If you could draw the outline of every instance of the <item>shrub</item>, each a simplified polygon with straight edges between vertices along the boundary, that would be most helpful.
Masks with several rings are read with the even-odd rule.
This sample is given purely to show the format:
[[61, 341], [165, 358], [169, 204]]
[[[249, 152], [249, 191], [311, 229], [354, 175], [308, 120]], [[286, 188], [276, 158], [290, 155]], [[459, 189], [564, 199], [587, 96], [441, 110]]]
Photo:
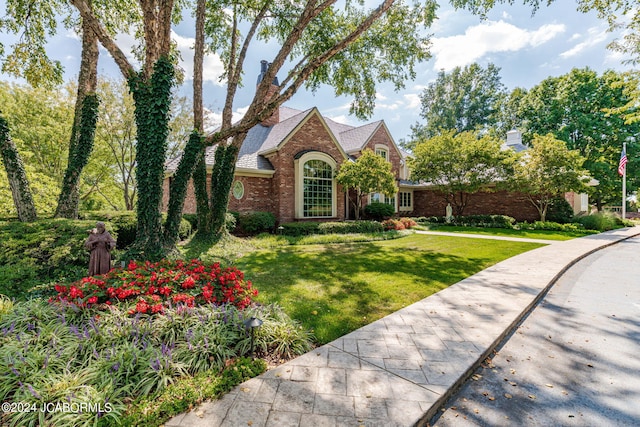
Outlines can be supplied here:
[[374, 202], [369, 204], [365, 206], [364, 211], [366, 216], [375, 220], [381, 221], [381, 220], [392, 217], [395, 211], [394, 206], [387, 204], [378, 202]]
[[382, 222], [382, 225], [385, 231], [394, 230], [404, 230], [405, 226], [402, 221], [394, 219], [387, 219]]
[[[103, 221], [111, 225], [111, 229], [117, 236], [116, 247], [121, 250], [127, 249], [132, 245], [136, 238], [137, 230], [137, 220], [136, 213], [132, 211], [88, 211], [83, 212], [79, 215], [82, 219], [98, 221]], [[178, 233], [181, 240], [188, 238], [191, 234], [193, 229], [190, 221], [183, 216], [179, 225]], [[163, 214], [163, 218], [166, 218], [166, 214]]]
[[410, 229], [415, 226], [417, 225], [416, 221], [411, 218], [405, 217], [403, 217], [398, 220], [403, 224], [405, 229]]
[[[51, 295], [52, 285], [32, 290], [41, 285], [63, 280], [74, 281], [86, 275], [89, 257], [88, 251], [83, 247], [89, 231], [95, 226], [95, 222], [63, 219], [43, 219], [31, 223], [13, 222], [0, 223], [0, 281], [3, 285], [3, 293], [10, 298], [25, 299], [31, 296]], [[110, 229], [109, 223], [106, 229]]]
[[292, 236], [296, 237], [305, 235], [318, 234], [319, 230], [320, 223], [311, 221], [307, 222], [297, 222], [283, 223], [279, 226], [283, 228], [280, 230], [283, 235]]
[[584, 226], [585, 229], [601, 231], [605, 231], [610, 230], [624, 226], [622, 220], [614, 215], [609, 213], [601, 214], [603, 213], [596, 213], [589, 215], [583, 216], [576, 218], [576, 221]]
[[228, 232], [231, 233], [236, 229], [237, 224], [238, 220], [238, 216], [231, 212], [227, 212], [225, 215], [225, 227]]
[[238, 219], [238, 226], [243, 233], [252, 234], [258, 234], [262, 232], [268, 232], [274, 229], [276, 222], [275, 216], [270, 212], [259, 211], [261, 212], [242, 213]]
[[548, 221], [564, 224], [573, 222], [574, 212], [572, 207], [569, 203], [564, 197], [558, 197], [553, 199], [548, 209], [546, 217], [547, 222]]
[[221, 268], [219, 263], [205, 265], [196, 259], [186, 263], [181, 260], [175, 261], [164, 260], [156, 263], [135, 264], [132, 260], [126, 269], [114, 269], [102, 276], [86, 277], [67, 286], [58, 284], [54, 286], [58, 296], [53, 301], [72, 303], [79, 307], [91, 307], [99, 304], [110, 305], [124, 301], [131, 301], [130, 314], [140, 313], [147, 314], [163, 313], [167, 307], [181, 303], [191, 307], [197, 304], [213, 303], [218, 304], [231, 304], [241, 309], [251, 304], [251, 298], [257, 295], [257, 290], [253, 288], [250, 281], [245, 281], [243, 273], [234, 267]]
[[571, 223], [567, 224], [563, 224], [555, 222], [549, 221], [542, 222], [540, 221], [536, 221], [530, 224], [526, 223], [521, 223], [517, 226], [522, 230], [539, 230], [554, 231], [569, 232], [584, 231], [584, 227], [580, 224]]

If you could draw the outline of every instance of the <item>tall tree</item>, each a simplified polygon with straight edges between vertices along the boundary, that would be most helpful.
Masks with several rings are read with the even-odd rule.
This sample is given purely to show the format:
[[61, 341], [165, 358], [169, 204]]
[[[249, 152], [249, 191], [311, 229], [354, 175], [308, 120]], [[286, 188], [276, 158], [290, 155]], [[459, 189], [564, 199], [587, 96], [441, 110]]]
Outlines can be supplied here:
[[[507, 92], [500, 80], [499, 68], [490, 63], [486, 69], [475, 63], [463, 68], [459, 67], [454, 68], [449, 74], [441, 69], [435, 82], [429, 84], [421, 96], [422, 109], [421, 116], [425, 123], [416, 124], [413, 128], [413, 142], [419, 138], [428, 139], [439, 134], [445, 130], [454, 129], [458, 132], [485, 130], [495, 125], [499, 121], [500, 103]], [[409, 143], [407, 148], [411, 149], [414, 143]]]
[[381, 193], [387, 195], [392, 195], [398, 192], [390, 162], [380, 156], [375, 154], [372, 150], [366, 149], [362, 153], [354, 162], [344, 162], [336, 176], [336, 181], [346, 189], [353, 189], [355, 192], [355, 199], [351, 200], [355, 209], [355, 220], [359, 219], [362, 203], [362, 199], [364, 195], [375, 192]]
[[478, 133], [469, 131], [456, 134], [456, 130], [447, 130], [429, 139], [418, 142], [409, 161], [413, 179], [423, 181], [432, 185], [442, 194], [445, 201], [453, 206], [456, 215], [463, 215], [466, 206], [470, 195], [479, 191], [489, 191], [506, 186], [513, 166], [513, 153], [509, 150], [501, 150], [501, 141], [486, 135], [480, 137]]
[[[324, 83], [332, 84], [338, 93], [356, 96], [351, 110], [358, 116], [366, 115], [374, 106], [376, 81], [388, 80], [401, 87], [405, 79], [415, 75], [414, 63], [428, 57], [428, 41], [414, 30], [419, 26], [428, 26], [434, 18], [435, 2], [408, 5], [399, 0], [385, 0], [371, 11], [352, 2], [344, 8], [336, 6], [335, 0], [301, 3], [263, 0], [256, 3], [219, 2], [208, 7], [210, 48], [219, 52], [224, 60], [227, 82], [227, 93], [221, 129], [204, 139], [207, 145], [217, 145], [216, 154], [219, 160], [212, 176], [211, 198], [214, 202], [212, 218], [213, 233], [219, 232], [223, 223], [227, 200], [238, 150], [250, 128], [266, 118], [305, 83], [313, 89]], [[144, 196], [139, 192], [137, 248], [148, 258], [160, 257], [163, 251], [159, 210], [162, 187], [162, 163], [166, 150], [166, 106], [173, 80], [169, 59], [170, 35], [173, 1], [141, 0], [139, 4], [143, 18], [144, 50], [145, 56], [141, 72], [137, 74], [125, 55], [91, 12], [86, 0], [71, 0], [73, 4], [97, 34], [102, 44], [110, 53], [130, 83], [134, 96], [138, 129], [138, 185], [145, 188]], [[276, 39], [281, 45], [243, 118], [234, 125], [231, 121], [233, 102], [241, 79], [244, 62], [248, 48], [258, 36], [264, 39]], [[271, 83], [287, 62], [294, 64], [283, 80], [278, 93], [270, 92]], [[183, 197], [184, 192], [175, 187], [170, 197]], [[184, 175], [190, 176], [194, 168], [184, 168]]]
[[[518, 112], [523, 138], [528, 141], [536, 134], [544, 134], [551, 133], [557, 138], [564, 141], [570, 149], [576, 149], [585, 159], [584, 166], [593, 178], [599, 181], [599, 185], [588, 189], [592, 198], [600, 211], [606, 204], [618, 202], [621, 189], [621, 180], [617, 173], [617, 166], [624, 141], [628, 141], [628, 153], [636, 153], [640, 147], [640, 141], [636, 141], [634, 137], [640, 132], [640, 123], [625, 123], [625, 116], [617, 110], [632, 101], [628, 93], [638, 86], [638, 81], [628, 74], [607, 71], [600, 76], [590, 68], [574, 69], [569, 73], [562, 76], [548, 78], [530, 90], [527, 95], [521, 98]], [[627, 180], [631, 187], [640, 185], [640, 176], [630, 173]], [[640, 164], [640, 160], [630, 154], [629, 170], [635, 170]], [[637, 107], [626, 111], [632, 113]]]
[[54, 216], [73, 219], [78, 218], [79, 191], [80, 175], [87, 163], [93, 149], [95, 133], [97, 123], [99, 99], [96, 93], [97, 85], [97, 67], [99, 54], [97, 37], [89, 25], [83, 21], [81, 25], [82, 41], [82, 49], [74, 118], [69, 145], [68, 160], [56, 211]]
[[10, 136], [9, 127], [7, 121], [0, 115], [0, 154], [4, 164], [11, 190], [12, 196], [19, 220], [25, 222], [30, 222], [37, 219], [37, 215], [30, 187], [29, 187], [25, 170], [17, 149]]
[[584, 160], [577, 150], [569, 150], [564, 141], [556, 139], [552, 134], [543, 136], [535, 135], [530, 149], [523, 152], [520, 161], [516, 162], [513, 182], [515, 190], [526, 194], [531, 203], [535, 206], [539, 213], [541, 221], [545, 221], [548, 210], [554, 199], [567, 192], [584, 190], [587, 173], [582, 167]]

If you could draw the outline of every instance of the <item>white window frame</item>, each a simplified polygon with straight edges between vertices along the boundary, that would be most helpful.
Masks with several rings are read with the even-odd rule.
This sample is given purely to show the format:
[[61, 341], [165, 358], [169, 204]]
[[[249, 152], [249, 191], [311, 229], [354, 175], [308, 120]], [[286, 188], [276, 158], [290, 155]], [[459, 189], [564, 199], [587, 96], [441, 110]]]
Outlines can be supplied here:
[[[398, 210], [401, 211], [412, 211], [413, 209], [413, 203], [414, 195], [412, 190], [400, 190], [398, 193]], [[402, 201], [402, 194], [409, 194], [409, 202], [410, 202], [408, 206], [403, 206]]]
[[[380, 156], [384, 158], [386, 161], [390, 161], [389, 156], [389, 149], [386, 145], [376, 144], [374, 150], [375, 154]], [[384, 155], [381, 154], [385, 153], [384, 154]]]
[[[337, 162], [330, 156], [321, 152], [312, 151], [304, 154], [299, 158], [294, 160], [295, 184], [295, 219], [302, 219], [320, 218], [324, 219], [337, 217], [337, 186], [335, 178], [335, 173], [337, 166]], [[304, 164], [312, 160], [319, 160], [329, 164], [333, 171], [332, 186], [332, 212], [331, 216], [304, 216]]]

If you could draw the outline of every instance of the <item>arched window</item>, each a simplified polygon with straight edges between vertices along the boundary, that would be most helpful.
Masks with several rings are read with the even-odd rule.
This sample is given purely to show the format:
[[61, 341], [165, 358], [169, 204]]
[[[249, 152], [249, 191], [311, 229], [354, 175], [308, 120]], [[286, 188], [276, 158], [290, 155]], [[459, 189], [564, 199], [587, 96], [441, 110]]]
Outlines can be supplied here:
[[334, 173], [336, 166], [335, 160], [326, 154], [319, 152], [309, 152], [302, 155], [296, 162], [296, 218], [311, 218], [336, 217], [336, 185], [334, 177]]

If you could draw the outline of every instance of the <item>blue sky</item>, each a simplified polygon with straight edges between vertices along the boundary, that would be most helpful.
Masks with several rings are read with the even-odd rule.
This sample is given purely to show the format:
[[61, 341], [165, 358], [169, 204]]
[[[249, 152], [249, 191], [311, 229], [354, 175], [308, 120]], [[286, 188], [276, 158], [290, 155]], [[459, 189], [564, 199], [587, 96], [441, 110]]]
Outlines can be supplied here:
[[[590, 67], [600, 73], [608, 69], [624, 70], [631, 68], [622, 64], [620, 56], [606, 49], [606, 45], [621, 34], [608, 33], [606, 22], [599, 20], [594, 13], [583, 14], [576, 11], [576, 3], [569, 1], [557, 0], [550, 7], [541, 7], [533, 17], [530, 7], [518, 5], [500, 5], [493, 9], [484, 21], [470, 13], [444, 5], [437, 11], [438, 19], [429, 30], [432, 35], [432, 59], [417, 66], [418, 74], [415, 81], [407, 81], [404, 89], [396, 93], [391, 85], [379, 85], [375, 112], [369, 121], [384, 120], [397, 142], [410, 136], [410, 126], [419, 120], [420, 107], [419, 96], [424, 88], [435, 79], [440, 68], [447, 71], [457, 66], [464, 66], [476, 62], [485, 67], [490, 62], [501, 68], [502, 83], [510, 90], [516, 87], [530, 88], [550, 76], [562, 75], [574, 68]], [[345, 97], [335, 98], [331, 88], [323, 88], [314, 94], [301, 90], [285, 105], [303, 110], [316, 105], [324, 115], [341, 122], [355, 125], [364, 124], [348, 114], [350, 99]], [[75, 79], [80, 58], [80, 44], [78, 36], [71, 31], [63, 30], [48, 45], [49, 54], [63, 63], [66, 80]], [[268, 45], [250, 51], [246, 61], [245, 87], [238, 92], [234, 109], [241, 114], [252, 98], [261, 59], [271, 60], [278, 46]], [[222, 69], [220, 61], [214, 56], [205, 59], [205, 106], [215, 113], [221, 110], [224, 99], [224, 87], [218, 78]], [[187, 77], [182, 93], [190, 97], [192, 68], [193, 22], [185, 22], [175, 28], [174, 39], [178, 44], [184, 61], [182, 65]], [[101, 49], [99, 73], [119, 77], [119, 72], [107, 52]], [[117, 39], [122, 48], [133, 45], [133, 36], [123, 35]], [[0, 39], [8, 50], [11, 40], [1, 34]], [[4, 11], [6, 1], [0, 0], [0, 8]], [[11, 80], [3, 74], [3, 80]]]

